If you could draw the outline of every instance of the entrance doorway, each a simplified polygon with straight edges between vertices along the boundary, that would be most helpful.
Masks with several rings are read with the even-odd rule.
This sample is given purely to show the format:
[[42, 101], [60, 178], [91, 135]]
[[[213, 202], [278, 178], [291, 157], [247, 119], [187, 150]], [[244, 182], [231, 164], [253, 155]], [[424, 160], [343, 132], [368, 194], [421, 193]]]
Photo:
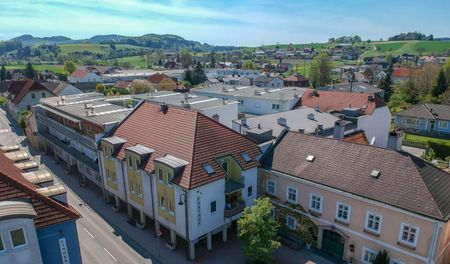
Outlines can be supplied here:
[[344, 249], [345, 239], [338, 233], [331, 230], [323, 230], [322, 245], [322, 250], [326, 251], [326, 252], [338, 257], [342, 258], [344, 253]]

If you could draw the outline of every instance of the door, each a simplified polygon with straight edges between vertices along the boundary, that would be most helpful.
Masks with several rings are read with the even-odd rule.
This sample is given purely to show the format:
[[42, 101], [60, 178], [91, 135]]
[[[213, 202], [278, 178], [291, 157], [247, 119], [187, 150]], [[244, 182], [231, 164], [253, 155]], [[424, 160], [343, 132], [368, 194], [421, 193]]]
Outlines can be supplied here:
[[341, 235], [333, 231], [329, 230], [323, 230], [322, 245], [322, 250], [323, 250], [331, 254], [343, 258], [345, 240]]

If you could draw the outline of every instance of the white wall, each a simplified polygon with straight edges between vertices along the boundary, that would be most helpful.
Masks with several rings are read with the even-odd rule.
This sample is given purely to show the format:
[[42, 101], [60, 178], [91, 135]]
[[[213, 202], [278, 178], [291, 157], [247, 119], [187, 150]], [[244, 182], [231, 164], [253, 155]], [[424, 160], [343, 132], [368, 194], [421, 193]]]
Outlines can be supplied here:
[[[245, 201], [247, 207], [254, 205], [255, 203], [254, 201], [257, 197], [257, 169], [256, 167], [251, 169], [242, 172], [242, 176], [244, 177], [244, 183], [245, 187], [242, 191], [242, 197]], [[252, 185], [252, 196], [248, 196], [248, 187]]]
[[76, 94], [80, 94], [84, 92], [80, 90], [79, 89], [71, 85], [69, 85], [65, 87], [58, 95], [59, 96], [64, 96]]
[[[244, 102], [239, 104], [239, 112], [250, 113], [250, 114], [261, 115], [271, 114], [291, 110], [297, 103], [300, 98], [293, 98], [281, 101], [282, 100], [276, 100], [253, 98], [239, 98]], [[272, 109], [272, 104], [279, 104], [281, 108], [277, 109]]]
[[223, 105], [215, 107], [204, 109], [202, 111], [203, 114], [207, 116], [212, 118], [215, 114], [219, 114], [219, 122], [231, 128], [232, 126], [232, 121], [238, 118], [238, 102], [230, 102], [230, 103]]
[[373, 115], [368, 115], [359, 117], [357, 126], [359, 130], [364, 130], [365, 133], [369, 142], [370, 143], [375, 136], [375, 141], [374, 146], [382, 147], [385, 148], [387, 144], [387, 141], [389, 133], [391, 120], [391, 114], [388, 107], [384, 106], [385, 107], [376, 108], [372, 114]]
[[69, 82], [72, 83], [78, 83], [95, 82], [101, 82], [101, 77], [96, 74], [92, 73], [88, 73], [82, 78], [78, 78], [69, 76], [68, 79]]

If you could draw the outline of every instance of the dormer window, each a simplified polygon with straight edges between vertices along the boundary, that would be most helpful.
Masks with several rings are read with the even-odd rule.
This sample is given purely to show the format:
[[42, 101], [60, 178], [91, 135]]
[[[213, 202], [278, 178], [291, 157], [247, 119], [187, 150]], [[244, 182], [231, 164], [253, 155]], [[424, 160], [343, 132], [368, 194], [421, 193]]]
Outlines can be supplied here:
[[247, 162], [250, 162], [252, 159], [248, 153], [246, 152], [242, 152], [241, 155], [243, 159]]
[[204, 170], [210, 175], [215, 173], [215, 171], [213, 167], [209, 164], [204, 164], [202, 165]]
[[226, 173], [228, 173], [228, 162], [225, 160], [224, 159], [221, 163], [221, 167], [223, 168]]

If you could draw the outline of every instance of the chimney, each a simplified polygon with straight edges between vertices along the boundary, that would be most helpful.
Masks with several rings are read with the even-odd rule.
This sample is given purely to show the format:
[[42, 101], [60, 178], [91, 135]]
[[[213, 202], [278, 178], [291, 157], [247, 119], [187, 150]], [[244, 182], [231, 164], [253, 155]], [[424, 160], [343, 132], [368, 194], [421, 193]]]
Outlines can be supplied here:
[[187, 91], [185, 94], [184, 92], [184, 96], [185, 102], [187, 105], [189, 102], [189, 95]]
[[318, 126], [317, 126], [319, 130], [323, 130], [323, 124], [318, 124]]
[[307, 116], [308, 119], [311, 120], [315, 120], [315, 116], [314, 113], [309, 113]]
[[390, 132], [388, 136], [387, 148], [392, 149], [399, 151], [403, 150], [402, 149], [402, 131], [397, 129]]
[[315, 128], [315, 133], [314, 131], [315, 136], [318, 136], [319, 134], [319, 129], [317, 128]]
[[241, 124], [243, 127], [247, 127], [247, 120], [245, 116], [241, 119]]
[[160, 105], [160, 111], [164, 113], [165, 114], [168, 110], [169, 106], [164, 102]]
[[318, 91], [317, 90], [313, 90], [312, 95], [318, 97], [319, 95]]
[[304, 134], [305, 130], [304, 128], [300, 128], [299, 131], [300, 134]]
[[279, 117], [277, 121], [278, 124], [282, 126], [287, 126], [287, 119], [283, 117]]
[[343, 121], [341, 120], [339, 120], [335, 122], [334, 127], [333, 134], [333, 138], [336, 139], [342, 140], [344, 137], [345, 129], [345, 125]]

